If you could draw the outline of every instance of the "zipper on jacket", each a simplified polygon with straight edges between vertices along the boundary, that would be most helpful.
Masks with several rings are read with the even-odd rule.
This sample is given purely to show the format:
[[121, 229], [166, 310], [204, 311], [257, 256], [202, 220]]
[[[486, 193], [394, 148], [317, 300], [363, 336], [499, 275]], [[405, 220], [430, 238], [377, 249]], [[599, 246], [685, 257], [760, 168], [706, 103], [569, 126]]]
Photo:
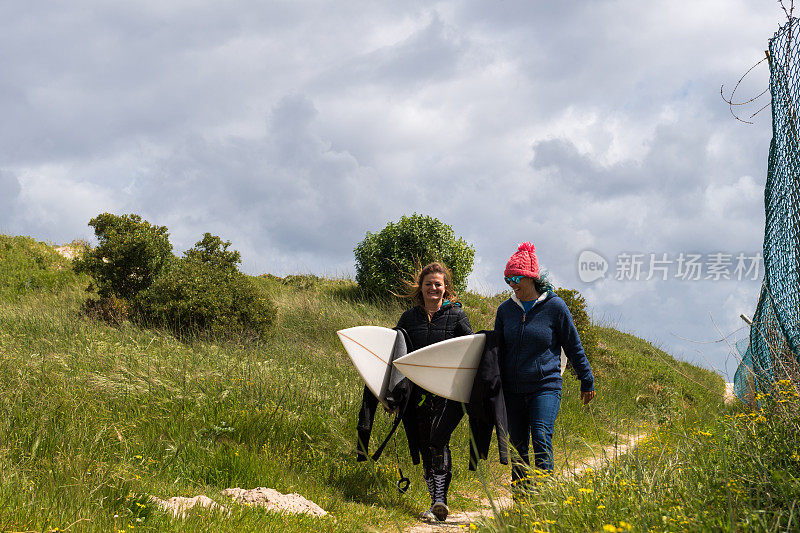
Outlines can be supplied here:
[[427, 328], [426, 345], [429, 345], [431, 340], [430, 337], [431, 332], [431, 328], [433, 316], [436, 312], [435, 311], [433, 315], [432, 314], [428, 314], [426, 310], [425, 312], [427, 319]]
[[[523, 311], [522, 320], [520, 327], [520, 330], [518, 342], [518, 350], [521, 356], [522, 350], [522, 343], [526, 313], [527, 312]], [[519, 371], [521, 357], [519, 355], [516, 359], [516, 371], [515, 373], [518, 377], [520, 373]]]

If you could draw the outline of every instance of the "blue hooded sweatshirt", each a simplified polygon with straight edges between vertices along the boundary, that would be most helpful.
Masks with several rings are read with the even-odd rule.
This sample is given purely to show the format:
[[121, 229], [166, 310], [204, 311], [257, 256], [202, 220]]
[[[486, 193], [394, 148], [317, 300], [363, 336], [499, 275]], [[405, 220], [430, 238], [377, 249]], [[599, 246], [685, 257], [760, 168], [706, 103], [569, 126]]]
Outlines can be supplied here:
[[521, 303], [514, 294], [499, 306], [495, 322], [495, 331], [502, 334], [501, 339], [504, 355], [501, 361], [501, 372], [504, 391], [515, 393], [537, 392], [544, 390], [561, 390], [562, 380], [560, 369], [560, 360], [562, 347], [581, 382], [581, 392], [594, 391], [594, 378], [572, 318], [566, 303], [550, 290], [542, 296], [526, 314]]

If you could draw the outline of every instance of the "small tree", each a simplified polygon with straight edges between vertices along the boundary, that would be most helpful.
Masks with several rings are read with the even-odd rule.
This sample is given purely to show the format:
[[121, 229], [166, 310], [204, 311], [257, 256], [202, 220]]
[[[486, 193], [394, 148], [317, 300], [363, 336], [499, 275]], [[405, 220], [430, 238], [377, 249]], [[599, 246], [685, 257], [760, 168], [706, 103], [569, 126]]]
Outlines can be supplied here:
[[116, 297], [130, 300], [139, 292], [149, 287], [167, 264], [174, 258], [168, 232], [166, 227], [152, 225], [136, 214], [118, 215], [104, 213], [90, 220], [89, 225], [93, 227], [99, 243], [94, 249], [88, 249], [75, 260], [75, 271], [88, 273], [93, 279], [92, 286], [101, 298]]
[[418, 267], [433, 261], [440, 261], [452, 270], [455, 291], [465, 291], [468, 276], [472, 270], [475, 249], [462, 238], [456, 238], [451, 227], [435, 218], [423, 215], [414, 214], [410, 216], [403, 216], [397, 223], [390, 223], [378, 233], [367, 233], [366, 237], [355, 247], [356, 280], [360, 287], [367, 292], [374, 294], [386, 294], [387, 291], [398, 293], [405, 291], [404, 280], [408, 279]]

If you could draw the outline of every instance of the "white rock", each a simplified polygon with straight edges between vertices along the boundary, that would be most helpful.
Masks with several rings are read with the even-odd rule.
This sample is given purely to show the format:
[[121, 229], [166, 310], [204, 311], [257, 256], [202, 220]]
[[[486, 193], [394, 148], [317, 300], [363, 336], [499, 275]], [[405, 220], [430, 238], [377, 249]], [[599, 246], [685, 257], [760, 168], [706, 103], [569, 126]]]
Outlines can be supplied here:
[[239, 503], [264, 507], [268, 509], [285, 513], [300, 514], [308, 514], [314, 516], [324, 516], [328, 514], [326, 511], [313, 502], [296, 493], [287, 494], [283, 494], [274, 489], [263, 487], [248, 490], [236, 487], [222, 490], [223, 495], [229, 496]]
[[228, 511], [225, 507], [217, 503], [204, 495], [199, 495], [191, 498], [185, 497], [173, 497], [166, 500], [162, 500], [154, 496], [150, 496], [149, 500], [154, 504], [163, 510], [170, 513], [175, 517], [185, 518], [187, 511], [193, 507], [198, 506], [214, 510], [220, 510], [224, 512]]

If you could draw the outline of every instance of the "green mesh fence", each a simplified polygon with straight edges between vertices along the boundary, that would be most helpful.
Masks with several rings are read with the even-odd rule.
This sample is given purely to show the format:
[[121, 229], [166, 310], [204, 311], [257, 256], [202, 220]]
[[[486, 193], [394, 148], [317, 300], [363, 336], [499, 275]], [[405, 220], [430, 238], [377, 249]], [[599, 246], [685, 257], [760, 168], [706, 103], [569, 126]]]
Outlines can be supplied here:
[[760, 298], [753, 319], [748, 345], [734, 379], [736, 395], [743, 400], [760, 391], [765, 391], [774, 380], [797, 376], [800, 341], [800, 152], [798, 148], [798, 113], [800, 109], [800, 21], [793, 18], [777, 31], [769, 42], [770, 88], [772, 103], [773, 136], [770, 147], [765, 195], [766, 220], [763, 253], [765, 272]]

